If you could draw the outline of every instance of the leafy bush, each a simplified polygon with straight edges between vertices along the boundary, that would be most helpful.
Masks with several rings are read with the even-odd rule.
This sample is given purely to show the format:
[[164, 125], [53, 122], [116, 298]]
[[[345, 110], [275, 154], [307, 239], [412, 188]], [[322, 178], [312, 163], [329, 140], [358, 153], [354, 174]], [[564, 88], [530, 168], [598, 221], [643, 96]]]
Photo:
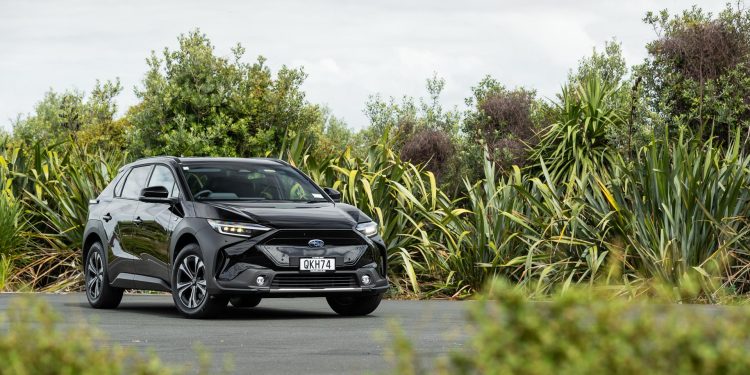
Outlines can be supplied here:
[[521, 88], [510, 90], [489, 76], [482, 79], [477, 86], [472, 88], [473, 97], [467, 99], [467, 103], [475, 107], [467, 112], [462, 128], [467, 138], [466, 146], [468, 153], [465, 157], [469, 163], [462, 168], [466, 175], [479, 178], [477, 174], [481, 174], [481, 161], [477, 162], [480, 157], [488, 158], [494, 162], [497, 169], [508, 172], [512, 171], [514, 165], [522, 167], [526, 165], [530, 147], [536, 144], [539, 123], [546, 121], [547, 105], [537, 99], [534, 91]]
[[50, 143], [63, 142], [71, 137], [77, 140], [89, 144], [120, 151], [126, 147], [124, 136], [129, 124], [125, 119], [114, 120], [117, 109], [115, 98], [123, 91], [119, 80], [102, 82], [97, 80], [96, 85], [86, 97], [83, 92], [76, 90], [58, 93], [51, 90], [45, 94], [44, 98], [35, 106], [33, 114], [21, 117], [13, 123], [13, 133], [15, 137], [32, 144], [39, 141]]
[[[708, 311], [697, 306], [681, 305], [665, 305], [641, 299], [630, 301], [603, 293], [573, 289], [554, 297], [547, 303], [531, 302], [521, 291], [500, 280], [488, 285], [487, 292], [470, 308], [469, 321], [471, 335], [466, 350], [454, 353], [448, 358], [441, 359], [430, 373], [459, 374], [738, 374], [750, 372], [750, 358], [745, 354], [750, 339], [744, 330], [736, 328], [750, 324], [750, 310], [746, 307], [727, 307], [717, 311]], [[408, 338], [396, 331], [391, 357], [396, 361], [395, 373], [403, 374], [428, 373], [422, 369]]]
[[449, 163], [453, 160], [454, 146], [449, 135], [440, 130], [425, 128], [417, 131], [410, 136], [405, 142], [400, 151], [401, 159], [416, 164], [424, 165], [426, 169], [431, 171], [439, 181], [442, 175], [446, 172], [449, 167]]
[[164, 365], [154, 354], [142, 355], [133, 350], [116, 344], [112, 345], [107, 342], [104, 333], [85, 325], [79, 325], [69, 328], [59, 328], [60, 316], [44, 301], [27, 298], [17, 298], [12, 300], [9, 309], [0, 316], [4, 323], [0, 331], [0, 362], [2, 366], [0, 373], [11, 375], [62, 374], [169, 374], [182, 372], [178, 369]]

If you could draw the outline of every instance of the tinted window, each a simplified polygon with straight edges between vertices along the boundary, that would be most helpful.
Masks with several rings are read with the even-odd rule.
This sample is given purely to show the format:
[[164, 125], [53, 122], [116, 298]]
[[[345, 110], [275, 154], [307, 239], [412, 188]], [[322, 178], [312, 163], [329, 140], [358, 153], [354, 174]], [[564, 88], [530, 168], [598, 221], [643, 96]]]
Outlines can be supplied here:
[[118, 187], [122, 185], [122, 176], [125, 172], [121, 172], [117, 174], [117, 175], [108, 185], [101, 193], [98, 198], [112, 198], [114, 194], [115, 188], [116, 187]]
[[[126, 176], [123, 176], [119, 178], [115, 187], [115, 191], [114, 192], [117, 197], [121, 196], [123, 186], [126, 178], [124, 177]], [[124, 171], [123, 170], [122, 174], [125, 174], [127, 171], [128, 170]]]
[[179, 196], [179, 190], [176, 185], [174, 177], [172, 173], [168, 167], [161, 165], [156, 165], [150, 179], [148, 187], [157, 186], [162, 186], [166, 188], [170, 193], [170, 197], [175, 197]]
[[314, 201], [325, 201], [320, 191], [301, 174], [289, 166], [278, 164], [280, 165], [257, 164], [249, 161], [247, 162], [221, 163], [205, 163], [184, 166], [183, 170], [186, 180], [193, 195], [197, 200], [230, 200], [285, 201], [303, 202]]
[[137, 199], [140, 195], [141, 190], [145, 187], [147, 178], [152, 166], [144, 166], [142, 167], [137, 167], [132, 169], [125, 182], [122, 191], [121, 196], [125, 198]]

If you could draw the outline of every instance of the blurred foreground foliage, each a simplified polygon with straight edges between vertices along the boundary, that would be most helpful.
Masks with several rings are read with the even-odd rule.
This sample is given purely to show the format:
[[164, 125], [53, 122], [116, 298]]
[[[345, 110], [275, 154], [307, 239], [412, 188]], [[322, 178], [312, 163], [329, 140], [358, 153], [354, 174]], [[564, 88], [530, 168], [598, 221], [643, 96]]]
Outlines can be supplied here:
[[[534, 302], [527, 297], [524, 291], [499, 279], [489, 284], [476, 303], [471, 306], [468, 320], [470, 337], [465, 348], [429, 364], [422, 363], [411, 341], [396, 324], [391, 326], [392, 342], [388, 357], [393, 365], [393, 372], [400, 374], [617, 374], [744, 374], [750, 371], [750, 360], [746, 354], [750, 339], [746, 331], [738, 328], [750, 324], [750, 310], [747, 306], [716, 308], [701, 306], [662, 304], [673, 299], [674, 289], [670, 286], [654, 287], [650, 296], [623, 296], [607, 288], [570, 288], [544, 302]], [[680, 293], [695, 295], [700, 289], [686, 281]]]
[[77, 374], [106, 375], [113, 374], [173, 374], [182, 373], [185, 369], [165, 365], [153, 354], [140, 354], [133, 349], [123, 347], [117, 344], [111, 345], [102, 332], [83, 323], [64, 328], [60, 324], [60, 316], [44, 300], [28, 297], [19, 297], [11, 300], [10, 305], [0, 316], [1, 325], [0, 332], [0, 375]]

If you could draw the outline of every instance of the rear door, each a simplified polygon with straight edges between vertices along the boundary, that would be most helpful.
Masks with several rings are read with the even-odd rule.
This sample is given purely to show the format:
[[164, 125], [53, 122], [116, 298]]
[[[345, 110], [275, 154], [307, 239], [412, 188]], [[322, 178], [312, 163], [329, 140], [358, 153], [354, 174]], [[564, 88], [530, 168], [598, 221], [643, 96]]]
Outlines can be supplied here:
[[[115, 247], [120, 248], [119, 234], [115, 230], [116, 222], [111, 214], [112, 211], [119, 211], [119, 201], [115, 194], [120, 189], [129, 170], [122, 170], [104, 190], [98, 197], [95, 204], [90, 205], [91, 213], [89, 219], [98, 220], [102, 223], [105, 232], [107, 248], [112, 249]], [[122, 263], [120, 258], [115, 257], [111, 249], [107, 257], [109, 270], [110, 280], [117, 275], [117, 273], [121, 272], [120, 268]]]
[[[141, 222], [135, 229], [138, 240], [134, 245], [133, 251], [138, 257], [135, 266], [135, 273], [160, 278], [168, 283], [170, 279], [169, 258], [169, 245], [172, 231], [181, 217], [171, 204], [161, 203], [140, 202], [136, 214], [136, 221]], [[170, 197], [179, 197], [180, 193], [175, 176], [170, 167], [163, 164], [156, 164], [147, 185], [148, 187], [157, 186], [164, 186], [170, 193]]]
[[115, 235], [119, 238], [119, 244], [112, 247], [114, 256], [128, 261], [123, 263], [124, 272], [135, 273], [135, 264], [138, 259], [136, 250], [139, 245], [139, 239], [137, 236], [136, 228], [139, 224], [135, 219], [135, 214], [139, 204], [139, 200], [140, 192], [145, 186], [153, 166], [151, 165], [133, 167], [128, 174], [118, 195], [109, 208], [109, 214], [113, 217]]

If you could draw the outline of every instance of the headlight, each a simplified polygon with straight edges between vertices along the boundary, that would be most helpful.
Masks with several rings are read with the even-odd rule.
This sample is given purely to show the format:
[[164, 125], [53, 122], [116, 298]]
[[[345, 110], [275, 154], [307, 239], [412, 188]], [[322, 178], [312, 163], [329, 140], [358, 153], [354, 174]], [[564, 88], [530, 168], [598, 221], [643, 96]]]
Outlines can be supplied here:
[[267, 231], [271, 229], [260, 225], [247, 223], [231, 222], [222, 221], [207, 219], [208, 223], [213, 229], [222, 234], [244, 237], [250, 237]]
[[373, 222], [366, 222], [368, 223], [363, 223], [359, 224], [356, 226], [356, 230], [365, 235], [369, 237], [375, 236], [378, 232], [378, 227], [377, 223]]

